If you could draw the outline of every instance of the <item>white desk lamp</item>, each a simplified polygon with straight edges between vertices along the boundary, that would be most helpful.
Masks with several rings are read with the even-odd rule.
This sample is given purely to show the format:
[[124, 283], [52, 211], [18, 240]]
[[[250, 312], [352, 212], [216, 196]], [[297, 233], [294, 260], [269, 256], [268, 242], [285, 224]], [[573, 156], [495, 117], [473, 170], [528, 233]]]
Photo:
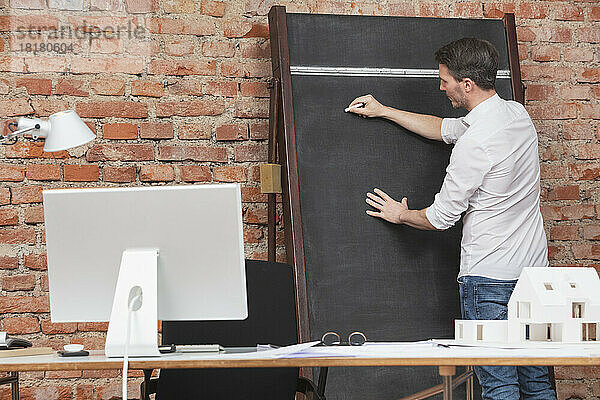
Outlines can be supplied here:
[[[10, 140], [16, 141], [17, 136], [30, 132], [35, 141], [40, 137], [45, 137], [44, 152], [53, 152], [65, 150], [85, 144], [93, 140], [96, 136], [74, 111], [68, 110], [50, 115], [49, 120], [45, 121], [37, 118], [29, 118], [21, 117], [16, 124], [12, 122], [9, 126], [12, 132], [5, 136], [0, 137], [0, 143]], [[14, 126], [18, 130], [12, 131]]]

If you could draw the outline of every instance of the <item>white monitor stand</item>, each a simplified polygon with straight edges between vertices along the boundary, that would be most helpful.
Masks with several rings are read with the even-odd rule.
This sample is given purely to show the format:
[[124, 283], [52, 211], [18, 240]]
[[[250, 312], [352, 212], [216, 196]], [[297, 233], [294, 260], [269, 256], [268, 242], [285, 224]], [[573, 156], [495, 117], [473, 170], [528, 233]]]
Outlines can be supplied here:
[[109, 321], [105, 352], [108, 357], [124, 356], [126, 343], [128, 356], [158, 356], [157, 320], [222, 320], [243, 319], [247, 318], [247, 308], [240, 186], [236, 184], [222, 184], [98, 189], [73, 189], [47, 190], [43, 191], [50, 292], [51, 320], [55, 322]]
[[[127, 354], [132, 357], [139, 356], [159, 356], [156, 331], [158, 323], [157, 312], [158, 307], [157, 294], [157, 261], [159, 254], [158, 249], [128, 249], [123, 252], [109, 324], [105, 347], [105, 353], [107, 357], [118, 357]], [[140, 306], [136, 310], [132, 303], [136, 295]]]

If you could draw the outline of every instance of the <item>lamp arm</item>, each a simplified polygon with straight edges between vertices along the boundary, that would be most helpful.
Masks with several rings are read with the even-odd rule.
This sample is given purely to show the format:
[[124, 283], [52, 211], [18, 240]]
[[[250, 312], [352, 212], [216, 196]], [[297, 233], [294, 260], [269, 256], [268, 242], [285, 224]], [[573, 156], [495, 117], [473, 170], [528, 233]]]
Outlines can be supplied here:
[[17, 136], [22, 135], [33, 130], [39, 129], [39, 124], [36, 124], [35, 126], [24, 128], [16, 131], [12, 131], [12, 132], [5, 136], [4, 135], [0, 135], [0, 144], [14, 144], [16, 141]]
[[12, 139], [18, 136], [18, 135], [22, 135], [30, 131], [35, 130], [40, 128], [39, 124], [36, 124], [35, 126], [24, 128], [10, 133], [6, 136], [3, 137], [7, 139]]
[[21, 117], [17, 123], [10, 123], [8, 126], [11, 132], [5, 136], [0, 136], [0, 144], [12, 144], [17, 141], [17, 137], [31, 131], [37, 131], [32, 133], [32, 137], [35, 141], [40, 137], [47, 137], [47, 133], [49, 129], [49, 123], [38, 119]]

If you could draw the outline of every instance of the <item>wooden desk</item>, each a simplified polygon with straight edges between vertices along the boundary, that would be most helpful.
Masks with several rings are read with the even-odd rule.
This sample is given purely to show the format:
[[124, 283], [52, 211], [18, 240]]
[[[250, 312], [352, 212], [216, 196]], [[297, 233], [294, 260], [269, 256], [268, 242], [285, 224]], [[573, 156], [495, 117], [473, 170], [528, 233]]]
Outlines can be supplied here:
[[[492, 356], [498, 349], [488, 349], [487, 355], [474, 357], [465, 356], [469, 352], [469, 348], [445, 348], [433, 349], [426, 353], [398, 356], [362, 357], [290, 358], [262, 358], [246, 359], [230, 354], [224, 356], [216, 355], [209, 356], [197, 353], [189, 354], [168, 354], [161, 357], [134, 358], [129, 360], [129, 368], [146, 370], [166, 368], [217, 368], [324, 367], [394, 366], [437, 366], [443, 379], [444, 399], [452, 399], [452, 380], [456, 366], [497, 365], [540, 365], [565, 366], [600, 365], [600, 344], [597, 350], [574, 350], [569, 352], [559, 349], [542, 349], [543, 357], [528, 356], [510, 356], [511, 351], [503, 350], [503, 356]], [[6, 372], [105, 369], [122, 369], [122, 359], [107, 359], [101, 351], [91, 351], [89, 357], [62, 358], [55, 354], [49, 355], [17, 357], [0, 359], [0, 371]]]
[[[232, 368], [307, 367], [342, 367], [387, 366], [466, 366], [489, 365], [530, 365], [573, 366], [600, 365], [600, 357], [559, 357], [517, 358], [498, 357], [494, 358], [470, 358], [466, 357], [456, 358], [347, 358], [343, 357], [290, 359], [286, 358], [274, 359], [229, 359], [225, 360], [213, 359], [206, 359], [194, 354], [183, 357], [129, 358], [129, 369], [154, 369], [167, 368], [171, 369], [190, 368]], [[89, 357], [62, 358], [55, 355], [16, 357], [8, 361], [4, 359], [0, 360], [0, 371], [5, 372], [79, 370], [121, 369], [123, 363], [122, 359], [107, 359], [101, 351], [92, 351]]]

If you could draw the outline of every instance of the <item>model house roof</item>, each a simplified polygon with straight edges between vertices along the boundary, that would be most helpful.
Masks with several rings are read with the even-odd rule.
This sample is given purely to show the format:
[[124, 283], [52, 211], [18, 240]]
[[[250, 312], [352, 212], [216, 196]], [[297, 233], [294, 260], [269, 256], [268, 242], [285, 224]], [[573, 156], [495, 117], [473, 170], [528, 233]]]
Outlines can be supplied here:
[[600, 305], [600, 279], [597, 272], [594, 268], [569, 268], [547, 267], [537, 267], [535, 268], [524, 268], [518, 281], [513, 294], [516, 300], [519, 300], [520, 295], [524, 293], [529, 293], [542, 304], [550, 306], [554, 305], [558, 306], [565, 305], [569, 302], [576, 300], [586, 301], [590, 304], [596, 304]]

